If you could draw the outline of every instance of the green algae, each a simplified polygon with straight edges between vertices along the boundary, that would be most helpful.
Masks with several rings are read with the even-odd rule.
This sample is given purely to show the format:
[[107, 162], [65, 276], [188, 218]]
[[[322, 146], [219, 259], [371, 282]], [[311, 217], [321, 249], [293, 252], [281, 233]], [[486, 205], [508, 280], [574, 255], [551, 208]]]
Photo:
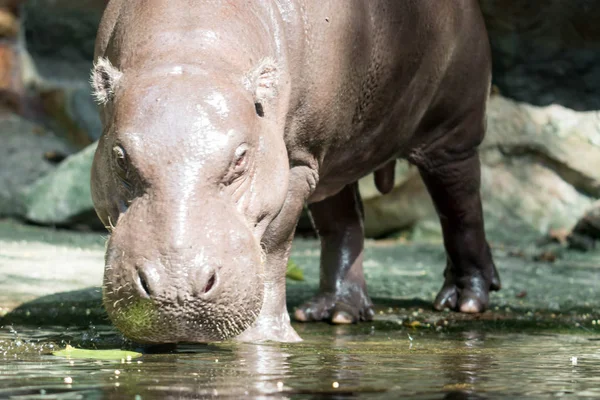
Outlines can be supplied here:
[[154, 304], [151, 300], [143, 299], [138, 299], [130, 304], [122, 307], [122, 308], [119, 312], [114, 314], [112, 318], [116, 326], [119, 326], [119, 321], [126, 321], [127, 325], [133, 330], [139, 332], [145, 332], [152, 329], [156, 319], [156, 308]]
[[288, 262], [287, 267], [286, 274], [286, 278], [295, 281], [303, 281], [304, 279], [303, 272], [300, 268], [295, 262], [290, 259]]
[[136, 352], [117, 349], [103, 350], [94, 350], [77, 348], [67, 345], [64, 349], [52, 352], [54, 356], [76, 359], [112, 360], [129, 360], [141, 357], [143, 354]]

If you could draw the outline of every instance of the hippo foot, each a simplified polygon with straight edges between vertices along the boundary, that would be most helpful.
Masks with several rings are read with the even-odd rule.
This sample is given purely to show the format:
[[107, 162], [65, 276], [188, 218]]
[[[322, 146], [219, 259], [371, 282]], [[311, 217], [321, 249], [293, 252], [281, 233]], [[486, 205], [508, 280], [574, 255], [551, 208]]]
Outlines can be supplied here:
[[286, 311], [283, 315], [275, 317], [270, 316], [266, 317], [260, 316], [256, 322], [249, 328], [237, 337], [233, 340], [241, 342], [264, 342], [268, 341], [292, 343], [303, 341], [291, 325], [289, 316]]
[[348, 324], [355, 323], [359, 321], [371, 321], [374, 315], [373, 303], [362, 289], [359, 293], [351, 292], [342, 294], [322, 293], [317, 294], [314, 298], [300, 306], [295, 310], [294, 317], [297, 321], [303, 322], [316, 321], [329, 321], [334, 324]]
[[467, 277], [457, 278], [447, 266], [445, 274], [445, 281], [442, 288], [436, 297], [433, 306], [436, 310], [440, 311], [446, 308], [465, 313], [479, 313], [485, 311], [488, 305], [490, 291], [496, 291], [500, 289], [501, 285], [496, 268], [492, 265], [492, 279], [487, 279], [478, 274], [473, 274]]

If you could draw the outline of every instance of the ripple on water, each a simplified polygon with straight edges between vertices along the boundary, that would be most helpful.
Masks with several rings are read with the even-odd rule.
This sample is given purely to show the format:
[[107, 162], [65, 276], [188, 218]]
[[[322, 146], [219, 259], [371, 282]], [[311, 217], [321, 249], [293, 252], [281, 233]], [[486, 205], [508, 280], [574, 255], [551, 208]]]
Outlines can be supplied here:
[[90, 348], [114, 348], [129, 345], [115, 331], [107, 327], [93, 327], [82, 329], [46, 328], [42, 330], [5, 326], [0, 331], [0, 398], [98, 398], [120, 396], [135, 399], [230, 397], [312, 398], [317, 395], [359, 396], [369, 398], [396, 398], [406, 396], [413, 398], [532, 398], [548, 396], [600, 397], [600, 342], [591, 337], [564, 335], [540, 335], [508, 334], [471, 331], [454, 334], [400, 328], [396, 331], [375, 328], [369, 331], [351, 328], [340, 330], [323, 324], [302, 327], [303, 343], [290, 345], [225, 343], [205, 345], [181, 345], [173, 352], [158, 354], [146, 353], [141, 358], [128, 361], [69, 360], [51, 355], [53, 351], [68, 344]]

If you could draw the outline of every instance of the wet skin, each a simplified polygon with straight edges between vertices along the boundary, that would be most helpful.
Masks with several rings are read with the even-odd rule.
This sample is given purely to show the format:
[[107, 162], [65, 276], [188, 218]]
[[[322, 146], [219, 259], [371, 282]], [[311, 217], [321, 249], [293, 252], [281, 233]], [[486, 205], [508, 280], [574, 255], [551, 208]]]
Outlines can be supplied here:
[[340, 324], [372, 319], [373, 313], [363, 274], [363, 212], [357, 180], [375, 170], [376, 185], [381, 192], [392, 190], [394, 161], [402, 157], [417, 166], [440, 215], [448, 261], [443, 286], [433, 305], [437, 310], [447, 307], [464, 312], [482, 312], [488, 304], [488, 294], [501, 287], [485, 237], [480, 196], [480, 168], [477, 150], [485, 132], [485, 111], [490, 85], [490, 52], [478, 1], [440, 2], [355, 1], [349, 8], [347, 1], [318, 2], [294, 0], [244, 2], [215, 1], [191, 6], [187, 0], [112, 0], [108, 5], [98, 33], [92, 79], [104, 127], [92, 169], [92, 194], [98, 216], [112, 232], [107, 247], [103, 302], [112, 321], [128, 338], [147, 343], [206, 342], [234, 337], [244, 341], [300, 341], [291, 326], [285, 300], [285, 273], [295, 227], [306, 203], [321, 240], [321, 282], [318, 294], [294, 312], [299, 321], [326, 320]]

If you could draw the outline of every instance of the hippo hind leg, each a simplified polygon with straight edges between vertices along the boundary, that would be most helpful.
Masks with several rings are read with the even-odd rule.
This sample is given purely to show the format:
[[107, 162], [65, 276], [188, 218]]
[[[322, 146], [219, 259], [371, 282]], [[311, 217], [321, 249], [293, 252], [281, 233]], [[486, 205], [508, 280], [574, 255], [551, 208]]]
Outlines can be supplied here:
[[480, 161], [476, 149], [449, 159], [445, 157], [437, 157], [436, 168], [426, 168], [424, 163], [419, 166], [420, 173], [434, 203], [441, 222], [447, 257], [447, 265], [444, 273], [445, 281], [434, 302], [434, 308], [438, 310], [448, 308], [467, 313], [475, 313], [484, 311], [488, 305], [489, 290], [500, 290], [500, 280], [492, 259], [490, 248], [486, 240], [480, 192]]
[[326, 320], [336, 324], [344, 324], [357, 322], [361, 320], [371, 320], [374, 314], [372, 303], [368, 296], [363, 271], [363, 252], [364, 242], [363, 211], [357, 181], [346, 186], [337, 194], [320, 202], [309, 205], [310, 214], [321, 241], [320, 289], [317, 295], [309, 301], [297, 308], [294, 315], [296, 320], [304, 322]]

